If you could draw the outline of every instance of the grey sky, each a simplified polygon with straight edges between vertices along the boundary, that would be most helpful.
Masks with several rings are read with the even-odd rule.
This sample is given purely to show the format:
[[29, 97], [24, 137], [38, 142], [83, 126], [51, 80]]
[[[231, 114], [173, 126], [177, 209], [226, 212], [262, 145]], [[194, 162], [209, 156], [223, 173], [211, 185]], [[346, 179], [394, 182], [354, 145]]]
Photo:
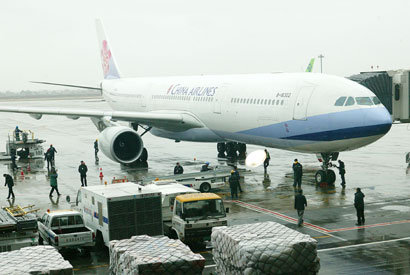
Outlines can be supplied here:
[[[103, 78], [95, 30], [94, 19], [101, 18], [104, 22], [113, 52], [122, 73], [125, 77], [142, 76], [246, 73], [259, 73], [280, 71], [295, 72], [304, 70], [310, 59], [321, 53], [325, 55], [323, 72], [343, 76], [370, 70], [371, 65], [378, 65], [381, 70], [405, 68], [410, 68], [410, 38], [407, 34], [410, 27], [410, 0], [381, 1], [377, 0], [354, 0], [334, 1], [328, 0], [272, 1], [208, 0], [204, 1], [186, 0], [109, 1], [95, 0], [82, 1], [76, 0], [65, 1], [47, 0], [3, 0], [0, 12], [0, 48], [2, 53], [0, 71], [0, 91], [45, 88], [28, 82], [30, 80], [58, 82], [94, 86]], [[315, 61], [314, 73], [320, 71], [319, 59]]]

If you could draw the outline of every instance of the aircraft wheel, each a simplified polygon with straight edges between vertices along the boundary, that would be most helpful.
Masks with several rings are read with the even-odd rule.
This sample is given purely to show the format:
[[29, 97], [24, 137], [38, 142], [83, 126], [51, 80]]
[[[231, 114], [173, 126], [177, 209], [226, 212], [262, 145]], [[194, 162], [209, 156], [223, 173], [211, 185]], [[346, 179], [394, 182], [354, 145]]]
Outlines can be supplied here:
[[224, 153], [226, 148], [226, 144], [222, 142], [221, 143], [217, 143], [217, 149], [218, 153]]
[[320, 184], [326, 182], [327, 179], [326, 174], [324, 170], [318, 170], [315, 175], [315, 180], [317, 184]]
[[334, 184], [336, 180], [336, 175], [334, 171], [329, 169], [328, 171], [327, 169], [327, 183], [330, 184]]
[[238, 151], [240, 155], [245, 153], [247, 149], [246, 146], [247, 145], [243, 143], [239, 143], [238, 146]]
[[226, 144], [226, 152], [228, 156], [232, 156], [232, 155], [236, 154], [236, 144], [232, 142], [230, 142]]

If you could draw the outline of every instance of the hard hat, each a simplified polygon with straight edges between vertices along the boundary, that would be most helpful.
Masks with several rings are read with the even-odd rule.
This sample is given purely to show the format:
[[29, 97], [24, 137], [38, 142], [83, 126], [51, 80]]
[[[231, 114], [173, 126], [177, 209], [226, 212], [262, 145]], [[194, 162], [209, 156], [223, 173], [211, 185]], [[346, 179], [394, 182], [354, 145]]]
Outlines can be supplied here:
[[209, 162], [205, 162], [205, 164], [209, 165], [210, 163]]
[[235, 173], [235, 171], [233, 170], [231, 170], [231, 174]]

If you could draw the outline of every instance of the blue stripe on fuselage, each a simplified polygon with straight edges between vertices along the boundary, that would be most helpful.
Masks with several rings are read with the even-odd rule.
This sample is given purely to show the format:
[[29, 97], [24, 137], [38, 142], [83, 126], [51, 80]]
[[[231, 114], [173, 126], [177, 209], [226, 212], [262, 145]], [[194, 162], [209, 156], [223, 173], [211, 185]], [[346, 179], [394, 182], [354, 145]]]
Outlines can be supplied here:
[[311, 141], [330, 141], [373, 136], [387, 133], [391, 127], [392, 123], [390, 115], [384, 107], [374, 108], [365, 108], [340, 112], [331, 113], [309, 117], [305, 120], [292, 120], [251, 129], [239, 132], [241, 134], [279, 139]]

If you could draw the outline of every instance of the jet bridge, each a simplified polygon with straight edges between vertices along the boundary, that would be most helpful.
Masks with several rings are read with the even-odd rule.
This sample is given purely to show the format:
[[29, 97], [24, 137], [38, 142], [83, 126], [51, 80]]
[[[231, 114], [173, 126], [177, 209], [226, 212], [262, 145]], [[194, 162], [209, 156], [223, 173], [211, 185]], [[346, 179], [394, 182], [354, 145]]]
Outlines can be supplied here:
[[380, 100], [392, 116], [392, 120], [403, 123], [410, 123], [410, 70], [392, 70], [390, 71], [362, 72], [359, 74], [348, 77], [348, 79], [352, 80], [370, 89]]

